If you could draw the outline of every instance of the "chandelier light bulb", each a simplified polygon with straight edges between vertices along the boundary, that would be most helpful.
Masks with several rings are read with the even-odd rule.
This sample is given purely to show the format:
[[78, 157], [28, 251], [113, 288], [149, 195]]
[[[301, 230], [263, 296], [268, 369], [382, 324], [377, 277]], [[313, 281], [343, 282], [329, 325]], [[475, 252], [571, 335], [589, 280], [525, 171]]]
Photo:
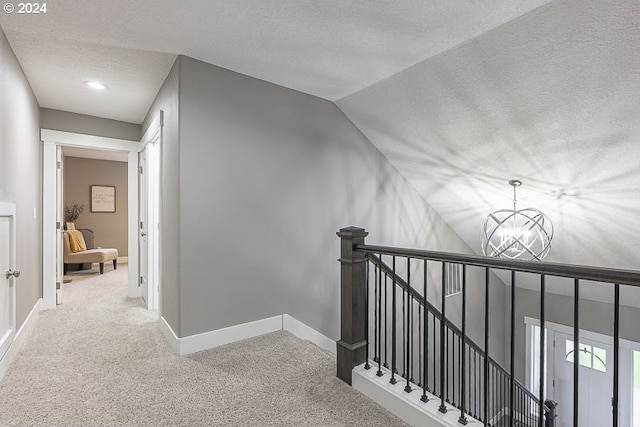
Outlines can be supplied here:
[[513, 187], [513, 209], [503, 209], [490, 213], [482, 226], [482, 251], [485, 256], [502, 257], [512, 259], [541, 260], [547, 256], [550, 250], [554, 230], [551, 221], [539, 210], [532, 208], [517, 209], [516, 189], [523, 184], [518, 180], [510, 180], [509, 184]]

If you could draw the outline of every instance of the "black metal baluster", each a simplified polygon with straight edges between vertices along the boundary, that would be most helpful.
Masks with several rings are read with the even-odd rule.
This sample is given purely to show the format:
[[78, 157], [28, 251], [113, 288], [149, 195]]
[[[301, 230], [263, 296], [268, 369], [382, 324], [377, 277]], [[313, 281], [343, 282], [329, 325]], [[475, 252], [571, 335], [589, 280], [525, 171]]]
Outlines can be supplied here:
[[473, 406], [472, 393], [474, 381], [473, 373], [475, 373], [474, 368], [472, 364], [473, 357], [472, 356], [472, 349], [469, 347], [467, 347], [465, 352], [466, 358], [465, 362], [466, 370], [465, 374], [466, 385], [464, 397], [466, 402], [467, 408], [466, 414], [473, 416]]
[[467, 425], [467, 419], [465, 414], [466, 410], [466, 402], [465, 395], [466, 391], [465, 372], [465, 356], [466, 334], [466, 265], [462, 264], [462, 317], [461, 358], [462, 363], [460, 373], [461, 371], [461, 409], [460, 407], [461, 414], [458, 422], [463, 425]]
[[[378, 282], [378, 288], [379, 286], [378, 295], [378, 357], [378, 370], [376, 374], [379, 378], [384, 374], [381, 370], [382, 358], [382, 352], [381, 348], [382, 338], [381, 336], [382, 332], [382, 268], [377, 270]], [[382, 260], [382, 255], [380, 255], [380, 260]], [[386, 343], [385, 344], [385, 354], [386, 352]], [[385, 318], [385, 326], [386, 324], [386, 316]], [[386, 336], [384, 340], [386, 341]]]
[[446, 351], [445, 360], [445, 386], [446, 394], [445, 399], [447, 403], [450, 403], [450, 396], [449, 391], [450, 377], [449, 373], [451, 364], [449, 359], [450, 355], [449, 336], [449, 330], [448, 325], [445, 325], [445, 342], [446, 348], [445, 346]]
[[497, 419], [505, 418], [505, 412], [506, 408], [505, 405], [504, 392], [503, 375], [501, 370], [497, 370], [496, 378], [499, 386], [499, 391], [497, 399], [498, 401], [498, 406], [497, 410], [500, 415]]
[[[539, 356], [540, 360], [539, 375], [539, 395], [538, 410], [539, 414], [538, 419], [538, 427], [544, 427], [544, 420], [545, 416], [544, 405], [544, 376], [545, 342], [545, 276], [541, 274], [540, 291], [540, 352]], [[579, 355], [576, 352], [574, 359]]]
[[[477, 398], [478, 374], [477, 376], [478, 371], [478, 367], [476, 359], [477, 352], [475, 349], [473, 352], [473, 388], [469, 389], [473, 391], [473, 416], [477, 419]], [[471, 392], [470, 394], [470, 400], [471, 398]]]
[[[453, 395], [452, 393], [453, 404], [456, 408], [460, 409], [460, 397], [461, 393], [460, 384], [460, 378], [461, 370], [460, 372], [461, 362], [461, 352], [460, 345], [461, 341], [460, 339], [453, 329], [451, 329], [451, 335], [453, 343], [453, 362], [451, 367], [452, 377]], [[457, 346], [457, 353], [456, 350], [456, 344]], [[456, 405], [456, 399], [458, 403]]]
[[445, 279], [446, 263], [442, 262], [442, 276], [441, 299], [440, 343], [440, 380], [441, 402], [438, 410], [442, 413], [446, 413], [447, 409], [445, 403], [445, 366], [446, 362], [445, 357], [445, 311], [446, 307], [445, 296], [446, 298]]
[[365, 292], [366, 296], [365, 301], [365, 338], [366, 342], [365, 347], [365, 363], [364, 368], [368, 371], [371, 367], [369, 363], [369, 350], [370, 342], [369, 337], [370, 333], [369, 328], [369, 300], [370, 298], [369, 283], [370, 263], [368, 253], [365, 256], [366, 263], [365, 278]]
[[497, 371], [496, 373], [497, 369], [495, 366], [492, 366], [492, 373], [493, 381], [491, 389], [492, 390], [493, 404], [493, 408], [492, 415], [496, 415], [498, 411], [498, 396], [499, 396], [498, 392]]
[[518, 389], [518, 405], [517, 407], [518, 409], [516, 413], [516, 417], [518, 421], [523, 422], [522, 418], [522, 414], [523, 414], [522, 408], [524, 405], [524, 395], [522, 394], [522, 390], [519, 386]]
[[400, 375], [403, 379], [407, 371], [407, 367], [405, 357], [405, 329], [405, 323], [407, 319], [404, 314], [405, 306], [405, 290], [406, 289], [402, 288], [402, 313], [399, 315], [402, 320], [402, 345], [399, 347], [402, 351], [402, 357], [400, 358], [402, 361], [402, 375]]
[[415, 301], [412, 295], [410, 295], [410, 323], [409, 325], [410, 333], [409, 337], [410, 341], [410, 366], [409, 370], [410, 376], [410, 381], [415, 383], [414, 376], [415, 371], [414, 348], [414, 326], [415, 322], [414, 317], [414, 311]]
[[433, 353], [432, 357], [433, 361], [433, 390], [435, 395], [436, 393], [436, 340], [436, 319], [435, 314], [431, 317], [433, 317], [433, 345], [432, 347]]
[[484, 348], [485, 352], [484, 369], [485, 380], [483, 386], [483, 390], [484, 400], [483, 405], [485, 421], [484, 419], [484, 425], [488, 427], [489, 417], [489, 403], [488, 399], [489, 391], [489, 384], [488, 380], [489, 370], [489, 300], [490, 302], [489, 294], [490, 272], [488, 266], [485, 270], [485, 299], [484, 336]]
[[518, 414], [521, 423], [524, 423], [524, 418], [525, 414], [526, 414], [524, 410], [525, 402], [525, 395], [522, 389], [520, 388], [519, 387], [520, 395], [520, 401]]
[[493, 410], [492, 414], [495, 418], [498, 413], [499, 409], [499, 386], [497, 374], [497, 369], [494, 365], [492, 368], [493, 374], [493, 381], [491, 389], [492, 390], [493, 400]]
[[514, 392], [515, 384], [514, 379], [515, 359], [514, 355], [515, 351], [515, 283], [515, 271], [511, 271], [511, 298], [510, 341], [510, 364], [509, 379], [510, 383], [509, 390], [509, 412], [510, 426], [514, 427]]
[[[455, 400], [456, 396], [455, 391], [455, 387], [456, 383], [455, 378], [455, 369], [457, 360], [456, 353], [456, 339], [455, 335], [451, 329], [448, 329], [447, 339], [449, 339], [449, 334], [451, 337], [451, 363], [448, 363], [448, 369], [450, 369], [450, 374], [448, 370], [447, 379], [447, 386], [448, 388], [450, 383], [452, 388], [452, 392], [450, 395], [447, 388], [447, 393], [451, 398], [451, 402], [454, 407], [456, 406]], [[449, 345], [447, 348], [449, 349]]]
[[393, 275], [392, 280], [392, 367], [391, 371], [392, 373], [390, 381], [391, 384], [396, 384], [397, 382], [395, 377], [396, 369], [396, 258], [394, 255], [392, 258], [392, 271]]
[[424, 269], [423, 292], [425, 304], [423, 313], [424, 319], [423, 321], [424, 325], [424, 335], [423, 339], [424, 343], [423, 353], [424, 365], [423, 392], [421, 397], [421, 401], [425, 402], [429, 401], [426, 393], [427, 389], [428, 377], [428, 352], [429, 348], [428, 343], [428, 321], [427, 298], [427, 261], [425, 258], [424, 263]]
[[614, 361], [613, 384], [613, 427], [619, 427], [619, 350], [620, 338], [619, 334], [620, 320], [620, 285], [615, 283], [614, 288], [614, 350]]
[[[409, 356], [408, 371], [409, 379], [412, 383], [414, 380], [414, 372], [416, 368], [415, 360], [414, 362], [413, 357], [413, 326], [415, 322], [413, 319], [413, 308], [414, 304], [413, 295], [412, 296], [410, 291], [407, 300], [409, 301], [409, 323], [408, 327], [409, 331]], [[411, 292], [411, 269], [409, 263], [409, 258], [407, 258], [407, 284]]]
[[573, 426], [578, 427], [579, 403], [579, 398], [578, 394], [579, 388], [579, 362], [578, 358], [579, 352], [579, 280], [574, 278], [574, 351], [573, 355], [574, 359], [573, 386]]
[[378, 348], [379, 338], [378, 317], [379, 314], [378, 309], [378, 268], [377, 264], [374, 264], [374, 318], [374, 356], [373, 361], [378, 364], [379, 358]]
[[419, 347], [418, 362], [419, 371], [418, 380], [418, 387], [422, 387], [423, 373], [423, 366], [422, 361], [423, 363], [423, 358], [419, 357], [424, 353], [420, 353], [424, 348], [422, 343], [423, 335], [422, 331], [423, 323], [422, 311], [422, 307], [418, 302], [418, 336], [419, 342], [418, 349]]
[[[510, 380], [509, 376], [503, 374], [502, 376], [503, 390], [503, 407], [511, 402], [510, 401], [510, 397], [509, 388]], [[511, 417], [509, 422], [510, 426], [511, 427], [515, 427], [511, 424], [513, 420], [513, 419]], [[508, 417], [510, 415], [508, 411], [507, 413]]]
[[411, 287], [410, 276], [410, 258], [407, 258], [407, 316], [406, 321], [407, 325], [406, 330], [407, 334], [406, 343], [406, 364], [407, 368], [406, 375], [406, 385], [404, 389], [405, 392], [409, 393], [413, 390], [410, 385], [410, 377], [411, 367], [410, 363], [411, 353], [410, 343], [411, 339], [410, 334], [411, 329], [410, 325], [411, 319], [411, 296], [410, 291]]
[[[388, 289], [387, 280], [388, 275], [385, 271], [384, 280], [384, 320], [385, 318], [384, 327], [385, 346], [384, 357], [384, 362], [383, 366], [388, 369], [389, 367], [387, 358], [388, 352], [388, 331], [387, 326], [388, 320], [387, 313], [388, 315], [388, 310], [387, 287]], [[382, 262], [382, 255], [381, 253], [380, 258]]]
[[406, 368], [407, 370], [406, 363], [406, 328], [405, 323], [406, 325], [405, 309], [406, 305], [405, 294], [405, 290], [403, 287], [402, 292], [402, 311], [401, 315], [402, 321], [402, 364], [403, 369], [402, 378], [406, 378], [407, 373]]

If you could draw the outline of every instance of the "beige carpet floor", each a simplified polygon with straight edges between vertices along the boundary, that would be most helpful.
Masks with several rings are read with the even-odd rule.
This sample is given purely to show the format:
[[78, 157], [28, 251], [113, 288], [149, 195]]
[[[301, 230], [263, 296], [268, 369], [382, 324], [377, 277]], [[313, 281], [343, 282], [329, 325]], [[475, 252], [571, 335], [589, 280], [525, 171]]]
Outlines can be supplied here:
[[334, 357], [316, 346], [285, 332], [278, 332], [184, 357], [177, 357], [170, 350], [159, 330], [154, 315], [145, 309], [140, 299], [128, 299], [126, 287], [127, 269], [123, 266], [115, 271], [108, 269], [104, 275], [83, 273], [71, 275], [73, 281], [66, 285], [63, 305], [54, 310], [43, 311], [21, 350], [0, 385], [0, 426], [386, 426], [405, 426], [400, 420], [336, 378]]

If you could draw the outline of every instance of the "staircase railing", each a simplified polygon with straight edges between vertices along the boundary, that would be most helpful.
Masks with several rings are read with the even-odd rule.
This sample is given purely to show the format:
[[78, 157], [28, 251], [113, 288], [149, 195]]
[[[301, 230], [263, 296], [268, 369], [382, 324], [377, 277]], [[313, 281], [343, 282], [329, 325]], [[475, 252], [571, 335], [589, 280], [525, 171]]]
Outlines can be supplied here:
[[[640, 286], [640, 272], [531, 261], [512, 260], [421, 250], [365, 245], [366, 230], [351, 227], [340, 230], [338, 234], [341, 240], [341, 339], [338, 343], [338, 376], [351, 385], [352, 369], [362, 363], [370, 370], [372, 360], [378, 376], [388, 375], [392, 384], [403, 381], [407, 393], [421, 388], [423, 402], [436, 398], [440, 400], [439, 410], [446, 413], [453, 406], [460, 411], [459, 423], [466, 424], [469, 415], [487, 425], [554, 427], [556, 402], [545, 401], [544, 375], [539, 375], [536, 396], [515, 378], [515, 310], [518, 275], [522, 273], [536, 274], [539, 279], [540, 309], [540, 329], [545, 331], [545, 277], [552, 276], [573, 278], [574, 287], [574, 352], [579, 352], [579, 292], [581, 279], [611, 284], [614, 291], [614, 333], [612, 422], [618, 427], [620, 289], [621, 285]], [[490, 314], [491, 272], [504, 269], [510, 273], [510, 328], [508, 368], [503, 368], [490, 354]], [[484, 269], [484, 344], [480, 346], [470, 338], [467, 329], [467, 301], [468, 271], [470, 267]], [[459, 320], [459, 328], [447, 312], [447, 288], [451, 277], [449, 265], [457, 266], [461, 306], [455, 320]], [[579, 364], [574, 362], [573, 395], [573, 426], [578, 427]], [[545, 372], [545, 334], [541, 333], [539, 339], [539, 373]], [[428, 295], [438, 295], [440, 308], [429, 302]], [[438, 274], [434, 280], [434, 263]], [[385, 256], [390, 265], [382, 261]]]
[[[439, 370], [440, 365], [435, 353], [437, 333], [442, 328], [442, 313], [415, 289], [374, 253], [369, 253], [365, 256], [374, 267], [373, 275], [369, 272], [369, 287], [373, 278], [373, 304], [374, 326], [373, 361], [377, 363], [377, 376], [383, 376], [382, 367], [389, 368], [387, 357], [388, 339], [382, 326], [383, 312], [388, 307], [383, 295], [390, 283], [402, 290], [403, 304], [403, 316], [402, 377], [407, 383], [405, 391], [410, 392], [416, 389], [415, 384], [423, 390], [421, 400], [425, 402], [429, 400], [427, 392], [439, 397], [445, 402], [465, 411], [479, 421], [487, 421], [487, 425], [495, 425], [500, 415], [510, 416], [524, 425], [533, 425], [537, 419], [538, 398], [514, 378], [514, 414], [505, 413], [504, 409], [509, 407], [507, 396], [511, 378], [508, 372], [469, 337], [463, 338], [463, 332], [448, 319], [444, 318], [444, 376]], [[543, 410], [550, 418], [553, 408], [545, 404]], [[418, 340], [418, 367], [416, 372], [416, 357], [414, 345]], [[444, 381], [444, 385], [436, 379], [439, 374]], [[441, 401], [441, 411], [447, 407]], [[404, 304], [405, 295], [409, 304]], [[424, 341], [426, 350], [421, 350]], [[423, 284], [428, 284], [428, 280], [423, 280]], [[427, 350], [432, 349], [432, 354]]]

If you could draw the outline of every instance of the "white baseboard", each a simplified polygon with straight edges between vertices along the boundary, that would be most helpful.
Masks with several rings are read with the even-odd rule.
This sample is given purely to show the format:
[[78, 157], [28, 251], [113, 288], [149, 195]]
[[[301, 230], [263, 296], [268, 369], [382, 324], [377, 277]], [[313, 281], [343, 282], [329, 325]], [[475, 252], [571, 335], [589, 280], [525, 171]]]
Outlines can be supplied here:
[[250, 338], [281, 330], [285, 330], [302, 339], [307, 340], [332, 353], [336, 354], [336, 345], [334, 341], [289, 315], [285, 314], [246, 323], [190, 336], [179, 338], [165, 319], [161, 317], [159, 321], [159, 326], [173, 351], [180, 356], [189, 354], [244, 340]]
[[117, 257], [117, 263], [120, 264], [128, 264], [128, 258], [127, 256]]
[[[372, 366], [369, 370], [364, 369], [364, 363], [354, 368], [352, 374], [352, 387], [359, 391], [413, 427], [460, 427], [458, 420], [460, 416], [460, 410], [445, 402], [448, 411], [444, 414], [439, 411], [440, 399], [428, 392], [429, 401], [425, 403], [420, 400], [423, 393], [421, 389], [414, 385], [414, 390], [410, 393], [405, 392], [406, 380], [398, 376], [398, 382], [394, 385], [389, 384], [389, 379], [391, 374], [389, 370], [382, 368], [384, 374], [381, 378], [376, 375], [377, 365]], [[483, 424], [468, 416], [468, 426], [482, 426]]]
[[287, 331], [300, 338], [311, 342], [331, 353], [335, 355], [337, 351], [336, 346], [336, 341], [332, 340], [314, 329], [287, 314], [283, 314], [282, 319], [283, 325], [282, 329]]
[[16, 334], [13, 342], [5, 354], [0, 361], [0, 381], [3, 379], [12, 361], [19, 351], [24, 341], [25, 337], [31, 329], [37, 320], [42, 306], [43, 300], [41, 297], [36, 302], [23, 324]]
[[163, 316], [160, 316], [159, 322], [159, 327], [165, 338], [170, 346], [172, 350], [175, 354], [180, 354], [179, 349], [179, 339], [171, 327]]

